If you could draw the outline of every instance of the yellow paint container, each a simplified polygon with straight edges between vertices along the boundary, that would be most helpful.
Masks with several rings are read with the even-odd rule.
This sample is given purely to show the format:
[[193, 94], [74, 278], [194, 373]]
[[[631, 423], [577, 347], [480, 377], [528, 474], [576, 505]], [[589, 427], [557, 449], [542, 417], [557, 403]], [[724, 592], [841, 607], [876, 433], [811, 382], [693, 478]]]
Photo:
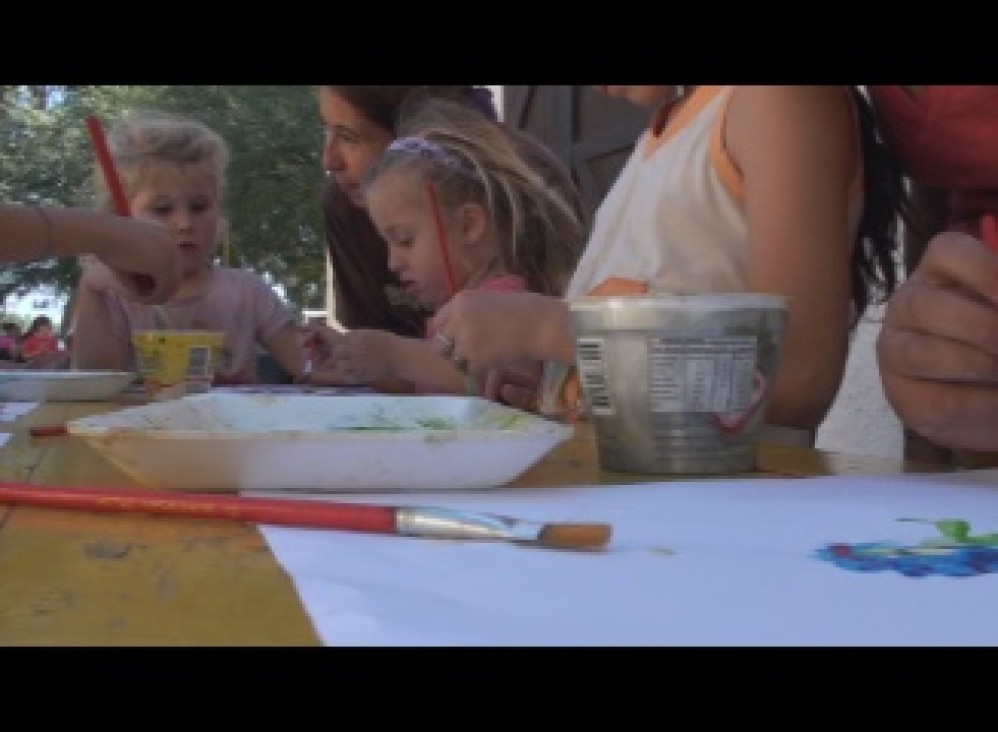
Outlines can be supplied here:
[[132, 338], [138, 370], [144, 380], [148, 393], [158, 399], [169, 398], [208, 391], [215, 375], [222, 365], [224, 333], [216, 331], [186, 330], [151, 330], [134, 332]]

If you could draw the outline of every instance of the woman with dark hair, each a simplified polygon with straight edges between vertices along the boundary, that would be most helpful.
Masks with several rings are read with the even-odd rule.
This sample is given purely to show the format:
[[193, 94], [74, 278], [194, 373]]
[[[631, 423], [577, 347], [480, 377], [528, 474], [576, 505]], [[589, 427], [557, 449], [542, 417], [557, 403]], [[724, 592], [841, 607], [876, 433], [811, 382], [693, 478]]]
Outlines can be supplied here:
[[584, 221], [584, 210], [578, 190], [568, 170], [554, 154], [530, 135], [500, 123], [488, 89], [474, 86], [320, 86], [318, 92], [318, 107], [325, 131], [321, 162], [327, 179], [322, 195], [328, 251], [333, 274], [335, 298], [335, 317], [344, 327], [386, 330], [403, 336], [418, 337], [423, 335], [427, 313], [407, 297], [396, 275], [389, 270], [387, 244], [374, 228], [365, 206], [362, 188], [364, 173], [397, 135], [400, 117], [414, 100], [427, 96], [461, 102], [482, 112], [514, 138], [522, 157], [558, 191]]
[[[649, 110], [650, 122], [596, 213], [589, 241], [562, 300], [530, 293], [459, 292], [430, 321], [452, 354], [493, 385], [486, 393], [518, 406], [570, 415], [578, 409], [580, 390], [567, 299], [586, 295], [652, 291], [680, 293], [745, 292], [775, 294], [788, 298], [789, 319], [762, 440], [807, 445], [836, 397], [844, 373], [851, 329], [870, 303], [889, 295], [895, 284], [896, 227], [904, 205], [904, 188], [895, 162], [880, 145], [868, 105], [857, 89], [847, 86], [710, 86], [607, 86], [600, 89]], [[538, 384], [501, 384], [491, 372], [507, 361], [532, 358], [547, 361], [554, 376]]]

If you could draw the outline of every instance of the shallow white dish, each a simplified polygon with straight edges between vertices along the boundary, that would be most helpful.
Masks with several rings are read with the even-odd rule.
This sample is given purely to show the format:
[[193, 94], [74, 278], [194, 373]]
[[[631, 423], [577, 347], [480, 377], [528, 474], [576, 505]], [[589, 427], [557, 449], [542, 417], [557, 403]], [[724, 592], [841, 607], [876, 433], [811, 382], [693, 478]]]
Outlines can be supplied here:
[[130, 385], [135, 378], [135, 373], [116, 371], [94, 371], [72, 370], [50, 371], [25, 369], [21, 370], [0, 370], [0, 401], [99, 401], [114, 398]]
[[207, 393], [69, 421], [68, 433], [81, 437], [130, 476], [148, 485], [169, 489], [215, 492], [247, 490], [325, 492], [401, 492], [488, 489], [509, 483], [572, 433], [572, 427], [482, 399], [457, 396], [404, 396], [370, 395], [332, 396]]

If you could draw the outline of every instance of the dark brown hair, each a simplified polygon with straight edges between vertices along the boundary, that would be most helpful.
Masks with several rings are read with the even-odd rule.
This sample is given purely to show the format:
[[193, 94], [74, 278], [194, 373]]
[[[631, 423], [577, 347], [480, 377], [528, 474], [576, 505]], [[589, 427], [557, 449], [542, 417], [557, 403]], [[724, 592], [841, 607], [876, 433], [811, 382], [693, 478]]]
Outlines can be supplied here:
[[899, 164], [884, 143], [871, 106], [861, 91], [853, 85], [850, 89], [856, 105], [864, 170], [865, 202], [851, 262], [854, 325], [859, 321], [869, 305], [886, 301], [896, 288], [901, 226], [913, 220], [911, 205]]
[[373, 123], [396, 136], [399, 119], [403, 109], [409, 105], [412, 98], [426, 96], [458, 102], [476, 109], [494, 121], [498, 121], [498, 114], [493, 102], [491, 91], [484, 87], [470, 86], [435, 86], [419, 85], [417, 86], [327, 86], [351, 105], [360, 111]]

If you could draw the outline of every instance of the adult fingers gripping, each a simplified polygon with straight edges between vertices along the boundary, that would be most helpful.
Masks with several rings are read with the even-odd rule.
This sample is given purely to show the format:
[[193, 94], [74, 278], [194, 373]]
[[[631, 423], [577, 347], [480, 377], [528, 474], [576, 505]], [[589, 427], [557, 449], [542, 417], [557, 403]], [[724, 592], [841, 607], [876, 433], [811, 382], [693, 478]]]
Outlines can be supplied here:
[[947, 447], [979, 451], [998, 451], [998, 388], [922, 380], [908, 380], [900, 378], [896, 382], [885, 382], [885, 393], [889, 401], [902, 417], [906, 426], [925, 437]]
[[976, 347], [911, 329], [885, 329], [880, 332], [877, 343], [878, 361], [885, 382], [893, 376], [915, 379], [957, 383], [991, 384], [998, 388], [998, 356]]
[[953, 286], [943, 286], [922, 280], [913, 280], [902, 285], [890, 302], [885, 317], [883, 331], [904, 330], [914, 330], [927, 335], [952, 341], [977, 349], [994, 356], [998, 356], [998, 306], [984, 299], [974, 292]]
[[913, 279], [923, 278], [935, 284], [956, 285], [978, 294], [982, 298], [998, 307], [998, 253], [976, 238], [959, 232], [942, 232], [931, 240]]

